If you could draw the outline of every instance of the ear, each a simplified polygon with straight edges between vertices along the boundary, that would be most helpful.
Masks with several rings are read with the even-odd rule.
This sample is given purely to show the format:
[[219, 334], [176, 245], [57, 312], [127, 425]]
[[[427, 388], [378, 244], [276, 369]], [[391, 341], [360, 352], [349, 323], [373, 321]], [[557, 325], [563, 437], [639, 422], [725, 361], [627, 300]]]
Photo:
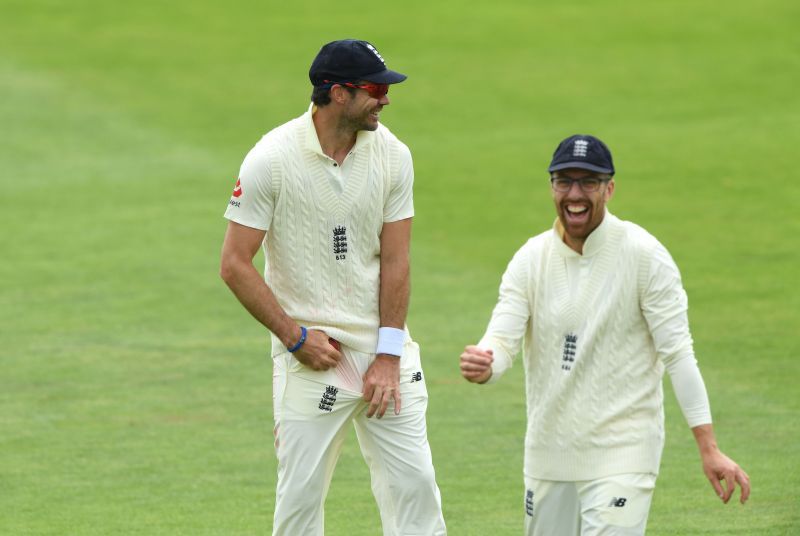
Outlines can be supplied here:
[[343, 104], [347, 102], [350, 97], [350, 93], [342, 86], [337, 84], [332, 86], [330, 91], [331, 101], [339, 104]]
[[608, 183], [606, 188], [605, 197], [605, 201], [607, 202], [612, 198], [614, 191], [615, 186], [615, 182], [612, 178]]

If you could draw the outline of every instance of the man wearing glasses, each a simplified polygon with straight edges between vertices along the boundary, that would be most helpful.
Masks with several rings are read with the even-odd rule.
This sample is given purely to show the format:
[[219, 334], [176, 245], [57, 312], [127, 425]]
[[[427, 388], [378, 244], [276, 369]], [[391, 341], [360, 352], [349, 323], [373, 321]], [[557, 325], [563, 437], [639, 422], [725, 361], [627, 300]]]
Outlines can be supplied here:
[[[404, 81], [407, 76], [388, 69], [375, 47], [366, 41], [342, 40], [325, 44], [311, 64], [312, 103], [305, 114], [267, 133], [246, 156], [225, 215], [229, 221], [222, 252], [221, 275], [243, 306], [272, 333], [274, 428], [278, 475], [273, 535], [323, 535], [323, 504], [349, 423], [354, 423], [360, 446], [371, 473], [372, 488], [380, 511], [384, 534], [446, 534], [426, 430], [427, 393], [418, 350], [405, 325], [409, 296], [409, 248], [413, 206], [413, 167], [410, 152], [378, 119], [389, 102], [389, 86]], [[252, 261], [262, 243], [266, 260], [265, 276], [261, 279]]]
[[743, 504], [751, 491], [747, 473], [718, 449], [714, 436], [706, 389], [695, 359], [687, 319], [687, 300], [677, 267], [665, 248], [642, 228], [614, 217], [605, 207], [614, 192], [614, 167], [610, 151], [602, 141], [590, 135], [573, 135], [560, 143], [548, 168], [557, 218], [553, 228], [529, 240], [513, 257], [501, 281], [499, 298], [484, 336], [477, 345], [467, 346], [459, 359], [462, 375], [472, 383], [497, 382], [522, 346], [526, 380], [528, 422], [525, 446], [525, 530], [527, 535], [644, 534], [664, 442], [662, 376], [666, 368], [683, 413], [694, 434], [707, 478], [723, 502], [727, 503], [739, 483]]

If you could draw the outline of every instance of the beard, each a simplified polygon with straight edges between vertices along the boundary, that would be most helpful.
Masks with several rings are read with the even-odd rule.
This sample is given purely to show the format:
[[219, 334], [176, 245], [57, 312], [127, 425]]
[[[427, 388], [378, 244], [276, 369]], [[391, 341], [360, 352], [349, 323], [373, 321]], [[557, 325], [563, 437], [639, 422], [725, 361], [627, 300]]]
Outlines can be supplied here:
[[373, 116], [373, 113], [379, 113], [383, 107], [376, 107], [369, 110], [361, 111], [357, 113], [348, 113], [343, 116], [341, 124], [343, 128], [356, 132], [361, 130], [372, 131], [377, 130], [379, 123], [378, 118]]

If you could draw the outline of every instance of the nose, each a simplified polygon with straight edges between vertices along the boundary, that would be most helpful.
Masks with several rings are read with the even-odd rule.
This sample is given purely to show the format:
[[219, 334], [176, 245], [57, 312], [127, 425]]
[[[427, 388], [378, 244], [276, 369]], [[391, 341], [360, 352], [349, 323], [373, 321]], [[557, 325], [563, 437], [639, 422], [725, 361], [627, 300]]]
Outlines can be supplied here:
[[390, 101], [388, 97], [388, 94], [384, 94], [378, 101], [380, 105], [381, 104], [383, 106], [389, 105], [390, 103]]
[[573, 181], [570, 186], [570, 188], [567, 193], [567, 196], [571, 197], [574, 196], [582, 197], [584, 193], [580, 185], [580, 181]]

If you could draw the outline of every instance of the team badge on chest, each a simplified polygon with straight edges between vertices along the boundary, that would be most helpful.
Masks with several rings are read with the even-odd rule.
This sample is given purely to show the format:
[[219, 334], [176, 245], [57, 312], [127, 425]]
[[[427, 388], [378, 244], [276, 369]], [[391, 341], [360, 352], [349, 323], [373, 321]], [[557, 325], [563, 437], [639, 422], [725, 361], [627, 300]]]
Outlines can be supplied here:
[[336, 260], [342, 261], [346, 259], [346, 255], [348, 251], [346, 228], [344, 225], [337, 225], [332, 232], [332, 250]]
[[578, 337], [575, 333], [570, 333], [565, 336], [562, 359], [562, 370], [570, 371], [574, 365], [577, 348], [577, 343]]

